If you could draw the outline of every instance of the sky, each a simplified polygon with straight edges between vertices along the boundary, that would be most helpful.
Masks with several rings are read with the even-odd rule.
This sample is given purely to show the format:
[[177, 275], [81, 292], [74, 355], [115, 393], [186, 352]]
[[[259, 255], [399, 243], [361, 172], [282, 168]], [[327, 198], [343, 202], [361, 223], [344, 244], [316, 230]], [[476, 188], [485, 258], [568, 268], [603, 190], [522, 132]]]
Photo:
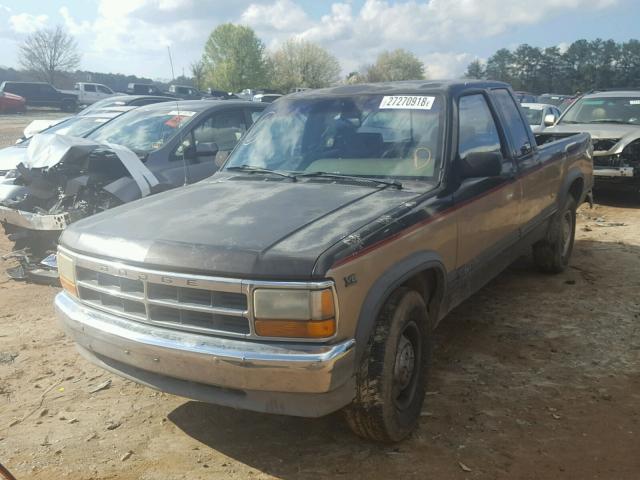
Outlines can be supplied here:
[[171, 48], [176, 74], [189, 73], [189, 65], [201, 57], [205, 41], [212, 30], [221, 23], [230, 22], [251, 26], [270, 51], [292, 36], [320, 44], [338, 58], [345, 74], [373, 61], [381, 51], [402, 48], [410, 50], [425, 63], [428, 78], [448, 78], [462, 76], [469, 62], [477, 58], [483, 60], [502, 47], [513, 48], [522, 43], [543, 47], [556, 45], [565, 46], [577, 39], [613, 38], [616, 42], [640, 37], [637, 26], [640, 21], [640, 0], [634, 0], [377, 0], [345, 0], [341, 2], [313, 0], [67, 0], [59, 2], [47, 0], [0, 0], [0, 66], [17, 67], [18, 45], [26, 36], [39, 28], [63, 25], [76, 38], [82, 58], [80, 68], [84, 70], [138, 75], [158, 79], [172, 78], [166, 47]]

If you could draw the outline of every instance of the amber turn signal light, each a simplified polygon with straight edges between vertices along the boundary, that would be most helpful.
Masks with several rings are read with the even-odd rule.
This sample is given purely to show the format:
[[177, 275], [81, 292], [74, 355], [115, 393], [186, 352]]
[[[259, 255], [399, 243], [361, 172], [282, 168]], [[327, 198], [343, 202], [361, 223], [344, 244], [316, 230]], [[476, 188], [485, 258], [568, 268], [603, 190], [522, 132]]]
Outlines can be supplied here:
[[336, 323], [334, 318], [318, 321], [292, 320], [255, 320], [255, 326], [256, 334], [261, 336], [270, 337], [297, 338], [327, 338], [333, 336], [336, 331]]

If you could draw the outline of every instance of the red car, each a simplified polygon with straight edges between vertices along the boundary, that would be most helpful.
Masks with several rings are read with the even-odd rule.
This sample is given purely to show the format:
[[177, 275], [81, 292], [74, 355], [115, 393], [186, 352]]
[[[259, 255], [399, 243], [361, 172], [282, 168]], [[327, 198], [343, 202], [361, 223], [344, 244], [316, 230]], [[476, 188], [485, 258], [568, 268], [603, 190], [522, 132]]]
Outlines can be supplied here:
[[6, 92], [0, 92], [0, 113], [17, 112], [26, 112], [26, 99], [18, 95], [13, 94]]

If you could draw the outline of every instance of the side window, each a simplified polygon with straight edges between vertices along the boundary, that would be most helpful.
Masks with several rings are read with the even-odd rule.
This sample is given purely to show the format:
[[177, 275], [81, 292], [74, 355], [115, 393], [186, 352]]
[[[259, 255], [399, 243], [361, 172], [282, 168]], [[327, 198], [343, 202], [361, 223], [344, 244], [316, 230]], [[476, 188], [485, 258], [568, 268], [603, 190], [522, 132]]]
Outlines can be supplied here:
[[504, 89], [497, 89], [492, 92], [494, 100], [495, 98], [497, 108], [500, 112], [508, 128], [508, 132], [511, 138], [514, 157], [519, 157], [528, 153], [531, 151], [531, 143], [527, 129], [524, 124], [519, 112], [518, 107], [510, 95], [508, 90]]
[[483, 95], [479, 94], [472, 95], [461, 97], [459, 101], [459, 123], [458, 150], [460, 158], [465, 158], [470, 152], [501, 152], [501, 144], [499, 135], [491, 112]]
[[256, 122], [262, 115], [264, 112], [264, 110], [253, 110], [250, 112], [251, 118], [251, 120], [252, 124]]
[[246, 127], [243, 111], [239, 109], [216, 113], [214, 114], [193, 130], [196, 147], [200, 143], [216, 143], [218, 147], [219, 151], [228, 151], [232, 150], [245, 131]]
[[40, 90], [42, 94], [46, 95], [50, 95], [54, 93], [54, 89], [51, 85], [47, 84], [44, 84], [40, 86]]
[[101, 85], [98, 85], [97, 88], [100, 93], [109, 94], [113, 93], [107, 88]]
[[90, 92], [95, 93], [96, 91], [96, 86], [94, 85], [89, 84], [85, 84], [84, 87], [85, 92]]

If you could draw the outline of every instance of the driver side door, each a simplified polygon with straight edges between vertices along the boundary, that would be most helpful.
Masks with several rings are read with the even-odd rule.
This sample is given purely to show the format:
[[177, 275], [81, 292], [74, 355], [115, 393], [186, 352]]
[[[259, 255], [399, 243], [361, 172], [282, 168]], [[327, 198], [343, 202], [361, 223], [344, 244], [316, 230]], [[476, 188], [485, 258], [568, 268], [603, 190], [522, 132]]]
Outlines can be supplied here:
[[514, 174], [515, 168], [505, 141], [504, 133], [500, 128], [496, 113], [483, 92], [460, 97], [458, 107], [458, 152], [456, 156], [457, 161], [464, 159], [472, 152], [492, 152], [499, 153], [503, 159], [501, 175], [492, 177], [468, 178], [463, 180], [454, 195], [455, 203], [461, 210], [458, 223], [458, 244], [457, 267], [462, 294], [465, 298], [504, 267], [501, 262], [504, 250], [517, 242], [519, 235], [521, 202], [522, 198], [521, 185]]

